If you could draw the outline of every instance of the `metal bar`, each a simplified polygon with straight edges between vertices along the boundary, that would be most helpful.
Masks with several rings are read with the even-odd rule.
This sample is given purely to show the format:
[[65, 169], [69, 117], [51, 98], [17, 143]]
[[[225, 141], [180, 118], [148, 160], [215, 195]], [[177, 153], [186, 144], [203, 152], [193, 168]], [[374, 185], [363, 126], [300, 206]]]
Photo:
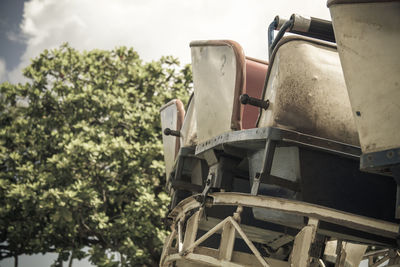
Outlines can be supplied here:
[[[344, 225], [349, 228], [367, 232], [392, 238], [397, 238], [399, 231], [399, 226], [398, 224], [370, 218], [336, 210], [316, 205], [293, 200], [258, 195], [256, 196], [241, 193], [225, 192], [223, 193], [213, 193], [208, 196], [212, 198], [212, 205], [240, 205], [248, 207], [256, 207], [282, 211], [288, 212], [302, 216], [311, 217], [324, 221], [340, 225]], [[182, 201], [174, 208], [170, 214], [170, 217], [182, 217], [184, 213], [192, 209], [200, 206], [199, 202], [195, 200], [195, 195]]]
[[229, 218], [231, 218], [231, 217], [227, 217], [202, 236], [188, 247], [186, 250], [181, 252], [182, 255], [185, 255], [189, 253], [197, 246], [203, 242], [212, 235], [222, 228], [227, 221], [229, 221]]
[[176, 231], [177, 230], [173, 229], [167, 240], [166, 244], [164, 245], [160, 261], [160, 266], [163, 266], [165, 259], [167, 256], [174, 238], [176, 238]]
[[198, 155], [209, 149], [217, 147], [219, 145], [231, 143], [242, 142], [248, 142], [249, 140], [256, 141], [262, 141], [270, 137], [272, 127], [266, 127], [264, 128], [256, 128], [230, 132], [222, 134], [211, 139], [205, 142], [201, 143], [196, 146], [195, 155]]
[[371, 251], [367, 253], [364, 254], [363, 259], [367, 259], [371, 256], [377, 257], [378, 256], [382, 256], [386, 255], [389, 251], [389, 249], [383, 249], [381, 250]]
[[251, 194], [253, 195], [257, 195], [262, 178], [270, 175], [273, 159], [273, 157], [275, 149], [275, 142], [270, 139], [267, 139], [264, 151], [263, 162], [262, 168], [259, 173], [257, 173], [253, 180], [253, 184], [251, 190]]
[[336, 253], [336, 261], [334, 266], [337, 267], [344, 267], [345, 262], [346, 258], [346, 252], [343, 248], [343, 242], [342, 240], [338, 240], [337, 242]]
[[[262, 243], [266, 243], [270, 247], [276, 250], [283, 245], [292, 241], [293, 241], [294, 237], [292, 236], [283, 234], [283, 233], [270, 230], [247, 225], [245, 224], [241, 224], [241, 228], [246, 234], [248, 238], [254, 242]], [[199, 229], [207, 231], [216, 225], [220, 220], [212, 217], [208, 217], [207, 220], [200, 221], [199, 225]], [[241, 238], [239, 235], [237, 238]]]
[[328, 152], [345, 156], [359, 159], [361, 152], [360, 147], [348, 144], [314, 136], [301, 133], [295, 131], [279, 129], [277, 128], [273, 128], [275, 129], [271, 132], [278, 131], [280, 139], [283, 141], [297, 144], [302, 146], [315, 148], [319, 150], [327, 151]]
[[371, 267], [373, 265], [374, 261], [374, 257], [373, 256], [369, 256], [368, 259], [368, 267]]
[[271, 55], [279, 41], [281, 40], [286, 31], [289, 31], [293, 24], [293, 20], [289, 19], [291, 20], [286, 21], [279, 30], [279, 31], [274, 40], [269, 48], [269, 58], [271, 61]]
[[260, 253], [254, 245], [248, 238], [246, 235], [235, 220], [231, 217], [228, 217], [231, 223], [239, 234], [240, 234], [242, 238], [259, 261], [264, 267], [269, 267], [269, 265], [261, 255]]
[[281, 129], [274, 127], [264, 127], [262, 128], [256, 128], [224, 133], [197, 145], [195, 151], [195, 156], [205, 152], [206, 150], [213, 149], [219, 146], [228, 144], [231, 145], [246, 144], [245, 149], [251, 140], [252, 143], [265, 141], [268, 139], [287, 142], [302, 146], [309, 147], [347, 157], [359, 159], [362, 150], [356, 146], [310, 135], [304, 134], [294, 131]]
[[[269, 46], [270, 48], [274, 39], [274, 30], [276, 29], [277, 25], [277, 18], [275, 18], [270, 24], [268, 27], [268, 54], [269, 52]], [[278, 19], [279, 21], [279, 18]]]
[[219, 260], [213, 257], [201, 254], [191, 253], [186, 254], [188, 255], [182, 256], [179, 254], [174, 254], [167, 256], [165, 262], [171, 262], [184, 259], [195, 262], [204, 264], [210, 266], [214, 266], [219, 267], [223, 266], [229, 267], [227, 266], [238, 267], [244, 267], [243, 265], [234, 263], [235, 262], [230, 262], [223, 260]]
[[184, 222], [180, 221], [178, 223], [178, 251], [181, 252], [183, 248], [183, 240], [182, 225], [182, 223]]
[[291, 266], [296, 267], [306, 267], [308, 266], [310, 262], [310, 258], [309, 254], [312, 242], [315, 235], [315, 227], [311, 225], [306, 225], [308, 226], [303, 227], [301, 231], [297, 234], [295, 238], [292, 252], [290, 256], [290, 262]]
[[397, 224], [375, 219], [340, 211], [325, 207], [293, 200], [264, 196], [252, 196], [247, 194], [237, 193], [215, 193], [210, 195], [213, 199], [213, 205], [239, 205], [251, 207], [257, 207], [270, 209], [289, 212], [303, 216], [309, 217], [313, 217], [317, 219], [351, 228], [376, 234], [388, 237], [397, 238], [399, 231], [399, 225]]
[[294, 242], [292, 253], [290, 259], [291, 266], [298, 267], [307, 267], [310, 262], [310, 252], [312, 244], [315, 240], [315, 238], [319, 223], [319, 220], [313, 218], [309, 218], [308, 225], [303, 228], [296, 236]]
[[277, 44], [281, 39], [285, 33], [286, 31], [290, 30], [293, 24], [293, 20], [289, 19], [291, 20], [289, 20], [283, 24], [283, 25], [280, 29], [276, 37], [273, 41], [271, 45], [270, 47], [269, 45], [269, 58], [271, 58], [272, 53]]
[[283, 235], [282, 237], [272, 242], [268, 243], [268, 247], [273, 248], [271, 249], [276, 250], [278, 249], [284, 245], [293, 241], [295, 239], [291, 236], [287, 235]]
[[378, 260], [378, 261], [371, 265], [371, 267], [377, 267], [381, 264], [388, 260], [389, 260], [390, 256], [388, 255], [384, 256], [383, 258]]
[[197, 235], [198, 227], [199, 222], [200, 210], [199, 210], [189, 218], [186, 224], [185, 236], [184, 237], [183, 246], [182, 250], [186, 250], [195, 240]]
[[235, 229], [230, 222], [226, 222], [223, 227], [221, 238], [221, 240], [219, 250], [219, 259], [224, 260], [231, 261], [232, 257], [233, 249], [235, 241]]

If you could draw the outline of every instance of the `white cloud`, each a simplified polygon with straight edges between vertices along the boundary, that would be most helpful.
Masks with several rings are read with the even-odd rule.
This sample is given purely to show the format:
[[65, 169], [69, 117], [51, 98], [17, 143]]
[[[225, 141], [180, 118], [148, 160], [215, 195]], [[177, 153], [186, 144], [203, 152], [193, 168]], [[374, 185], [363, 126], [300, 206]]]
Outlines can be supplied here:
[[17, 33], [13, 31], [9, 31], [5, 33], [7, 34], [6, 35], [9, 40], [13, 42], [20, 43], [25, 43], [24, 37], [25, 36], [19, 33]]
[[289, 17], [291, 13], [296, 13], [329, 19], [329, 12], [325, 5], [325, 1], [317, 0], [306, 0], [302, 1], [286, 0], [274, 2], [259, 0], [222, 0], [218, 1], [210, 0], [137, 0], [133, 1], [125, 0], [31, 0], [25, 4], [21, 31], [26, 36], [27, 48], [21, 59], [21, 64], [9, 75], [14, 81], [21, 79], [21, 68], [29, 64], [29, 59], [38, 55], [43, 49], [57, 47], [64, 42], [68, 42], [75, 48], [88, 50], [93, 48], [108, 49], [123, 45], [132, 46], [136, 49], [144, 60], [158, 59], [161, 55], [173, 55], [180, 58], [183, 63], [190, 63], [189, 42], [193, 40], [206, 39], [232, 39], [238, 41], [243, 47], [247, 55], [263, 59], [267, 59], [267, 26], [277, 14]]

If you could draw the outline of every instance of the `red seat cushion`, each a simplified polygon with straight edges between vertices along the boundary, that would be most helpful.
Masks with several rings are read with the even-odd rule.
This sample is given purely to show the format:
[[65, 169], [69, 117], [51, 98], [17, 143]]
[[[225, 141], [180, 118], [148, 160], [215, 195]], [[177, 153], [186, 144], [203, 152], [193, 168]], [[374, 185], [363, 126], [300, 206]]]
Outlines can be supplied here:
[[[246, 58], [246, 87], [245, 91], [249, 96], [257, 98], [261, 98], [265, 80], [268, 68], [268, 63], [250, 58]], [[244, 105], [244, 108], [242, 118], [242, 129], [246, 129], [255, 128], [259, 112], [259, 108], [254, 106], [248, 105]]]

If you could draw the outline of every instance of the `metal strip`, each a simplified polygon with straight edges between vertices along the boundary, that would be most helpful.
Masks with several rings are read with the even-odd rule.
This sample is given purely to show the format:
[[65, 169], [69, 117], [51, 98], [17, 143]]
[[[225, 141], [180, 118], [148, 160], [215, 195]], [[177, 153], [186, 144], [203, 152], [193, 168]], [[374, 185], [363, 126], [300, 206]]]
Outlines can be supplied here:
[[230, 221], [231, 224], [235, 227], [236, 231], [240, 234], [242, 238], [253, 253], [261, 264], [265, 267], [269, 267], [270, 266], [261, 255], [260, 253], [254, 245], [248, 238], [246, 235], [235, 220], [231, 217], [228, 217]]
[[[397, 238], [399, 234], [399, 225], [394, 223], [370, 218], [336, 210], [325, 207], [292, 200], [258, 195], [260, 196], [256, 196], [240, 193], [213, 193], [208, 196], [213, 200], [209, 202], [212, 205], [240, 205], [248, 207], [256, 207], [275, 210], [288, 212], [302, 216], [311, 217], [324, 221], [353, 229], [391, 238]], [[199, 207], [201, 204], [194, 198], [197, 196], [193, 196], [186, 199], [179, 203], [172, 211], [169, 216], [176, 220], [190, 210]]]
[[224, 266], [229, 267], [227, 266], [234, 267], [244, 267], [243, 265], [234, 263], [230, 261], [220, 260], [217, 259], [213, 257], [201, 254], [190, 253], [184, 256], [184, 257], [178, 254], [173, 254], [166, 257], [165, 262], [165, 263], [172, 262], [179, 260], [183, 260], [182, 259], [195, 262], [208, 265], [208, 266], [212, 266], [219, 267]]
[[215, 137], [203, 143], [197, 145], [196, 148], [195, 155], [198, 155], [209, 149], [214, 149], [222, 145], [229, 144], [238, 144], [251, 141], [261, 141], [266, 142], [266, 139], [277, 141], [283, 141], [328, 152], [358, 159], [361, 153], [361, 149], [359, 147], [335, 141], [293, 131], [272, 127], [266, 127], [262, 128], [257, 128], [228, 132]]
[[230, 143], [240, 142], [252, 140], [252, 141], [257, 140], [265, 140], [270, 137], [271, 127], [264, 128], [256, 128], [238, 131], [228, 132], [215, 137], [203, 143], [197, 145], [196, 147], [195, 156], [205, 151], [216, 147], [223, 144]]

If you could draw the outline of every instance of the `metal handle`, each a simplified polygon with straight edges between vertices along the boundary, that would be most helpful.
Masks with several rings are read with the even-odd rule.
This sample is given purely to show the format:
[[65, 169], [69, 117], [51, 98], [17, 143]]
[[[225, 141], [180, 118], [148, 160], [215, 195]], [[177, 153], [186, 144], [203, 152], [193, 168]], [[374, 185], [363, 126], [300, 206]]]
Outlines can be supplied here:
[[265, 109], [265, 110], [268, 109], [269, 105], [269, 100], [263, 101], [263, 100], [251, 97], [249, 96], [250, 95], [244, 94], [240, 96], [240, 102], [244, 105], [248, 104], [254, 106], [256, 106]]
[[[271, 57], [273, 51], [277, 44], [284, 35], [286, 31], [297, 34], [310, 37], [328, 41], [335, 42], [335, 38], [332, 23], [331, 21], [324, 20], [312, 17], [307, 17], [296, 14], [292, 14], [289, 20], [276, 16], [268, 28], [268, 43], [269, 57]], [[274, 39], [274, 30], [280, 31]]]
[[304, 17], [297, 14], [293, 14], [290, 19], [293, 20], [293, 25], [290, 30], [290, 32], [310, 37], [328, 41], [335, 42], [334, 30], [333, 29], [332, 22], [330, 21], [312, 17]]
[[182, 136], [180, 134], [180, 131], [171, 130], [170, 128], [165, 128], [164, 130], [164, 134], [168, 136], [170, 135], [178, 137]]

